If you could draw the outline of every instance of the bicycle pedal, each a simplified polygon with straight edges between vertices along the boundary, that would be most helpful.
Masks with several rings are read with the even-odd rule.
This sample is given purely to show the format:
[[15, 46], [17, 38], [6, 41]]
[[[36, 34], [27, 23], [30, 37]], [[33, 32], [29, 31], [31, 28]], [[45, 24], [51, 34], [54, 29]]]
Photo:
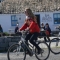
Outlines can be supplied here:
[[37, 52], [38, 55], [43, 53], [44, 51], [45, 50], [41, 50]]
[[33, 52], [28, 51], [30, 52], [26, 51], [26, 54], [30, 56], [33, 56]]
[[45, 50], [40, 51], [43, 53], [44, 51]]
[[29, 53], [29, 56], [33, 56], [33, 53]]
[[17, 52], [16, 48], [13, 52]]

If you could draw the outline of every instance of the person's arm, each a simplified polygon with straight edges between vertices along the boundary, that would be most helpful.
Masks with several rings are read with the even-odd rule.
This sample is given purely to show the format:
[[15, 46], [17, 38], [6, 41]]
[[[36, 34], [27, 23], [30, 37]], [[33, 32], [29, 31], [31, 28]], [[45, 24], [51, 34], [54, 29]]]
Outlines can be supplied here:
[[32, 29], [34, 29], [35, 25], [35, 24], [36, 23], [32, 22], [31, 21], [30, 26], [25, 30], [28, 31]]
[[21, 31], [26, 29], [28, 26], [26, 23], [19, 29]]
[[29, 29], [33, 29], [35, 27], [35, 23], [33, 22], [32, 21], [29, 27]]

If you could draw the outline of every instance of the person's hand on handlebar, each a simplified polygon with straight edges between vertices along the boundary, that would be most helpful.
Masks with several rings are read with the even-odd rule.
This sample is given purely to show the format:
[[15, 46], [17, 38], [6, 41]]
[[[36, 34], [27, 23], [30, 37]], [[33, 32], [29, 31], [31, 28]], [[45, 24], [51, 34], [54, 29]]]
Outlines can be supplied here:
[[29, 30], [29, 28], [25, 29], [26, 32], [30, 31]]
[[22, 31], [20, 31], [19, 28], [15, 34], [18, 36], [22, 35]]

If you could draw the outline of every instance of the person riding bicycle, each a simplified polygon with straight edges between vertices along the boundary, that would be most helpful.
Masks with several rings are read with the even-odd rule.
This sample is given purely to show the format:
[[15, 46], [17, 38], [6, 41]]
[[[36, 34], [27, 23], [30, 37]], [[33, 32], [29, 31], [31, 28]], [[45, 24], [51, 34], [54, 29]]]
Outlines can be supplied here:
[[25, 11], [26, 17], [24, 25], [19, 29], [21, 31], [26, 29], [30, 31], [29, 32], [26, 36], [25, 40], [26, 40], [27, 43], [28, 41], [29, 40], [31, 44], [32, 44], [38, 49], [38, 53], [42, 52], [41, 51], [41, 48], [38, 46], [34, 40], [36, 40], [40, 32], [40, 29], [37, 22], [36, 17], [32, 12], [30, 8], [27, 8]]

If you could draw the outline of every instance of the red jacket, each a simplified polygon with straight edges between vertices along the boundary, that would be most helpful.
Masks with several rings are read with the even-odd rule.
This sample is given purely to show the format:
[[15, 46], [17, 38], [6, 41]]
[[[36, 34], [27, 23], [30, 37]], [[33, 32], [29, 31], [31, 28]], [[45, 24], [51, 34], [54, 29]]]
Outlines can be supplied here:
[[29, 28], [30, 33], [38, 32], [39, 33], [40, 32], [40, 28], [39, 28], [38, 24], [32, 21], [30, 21], [30, 25], [29, 26], [25, 23], [20, 29], [20, 31], [23, 30], [25, 30], [28, 26]]

